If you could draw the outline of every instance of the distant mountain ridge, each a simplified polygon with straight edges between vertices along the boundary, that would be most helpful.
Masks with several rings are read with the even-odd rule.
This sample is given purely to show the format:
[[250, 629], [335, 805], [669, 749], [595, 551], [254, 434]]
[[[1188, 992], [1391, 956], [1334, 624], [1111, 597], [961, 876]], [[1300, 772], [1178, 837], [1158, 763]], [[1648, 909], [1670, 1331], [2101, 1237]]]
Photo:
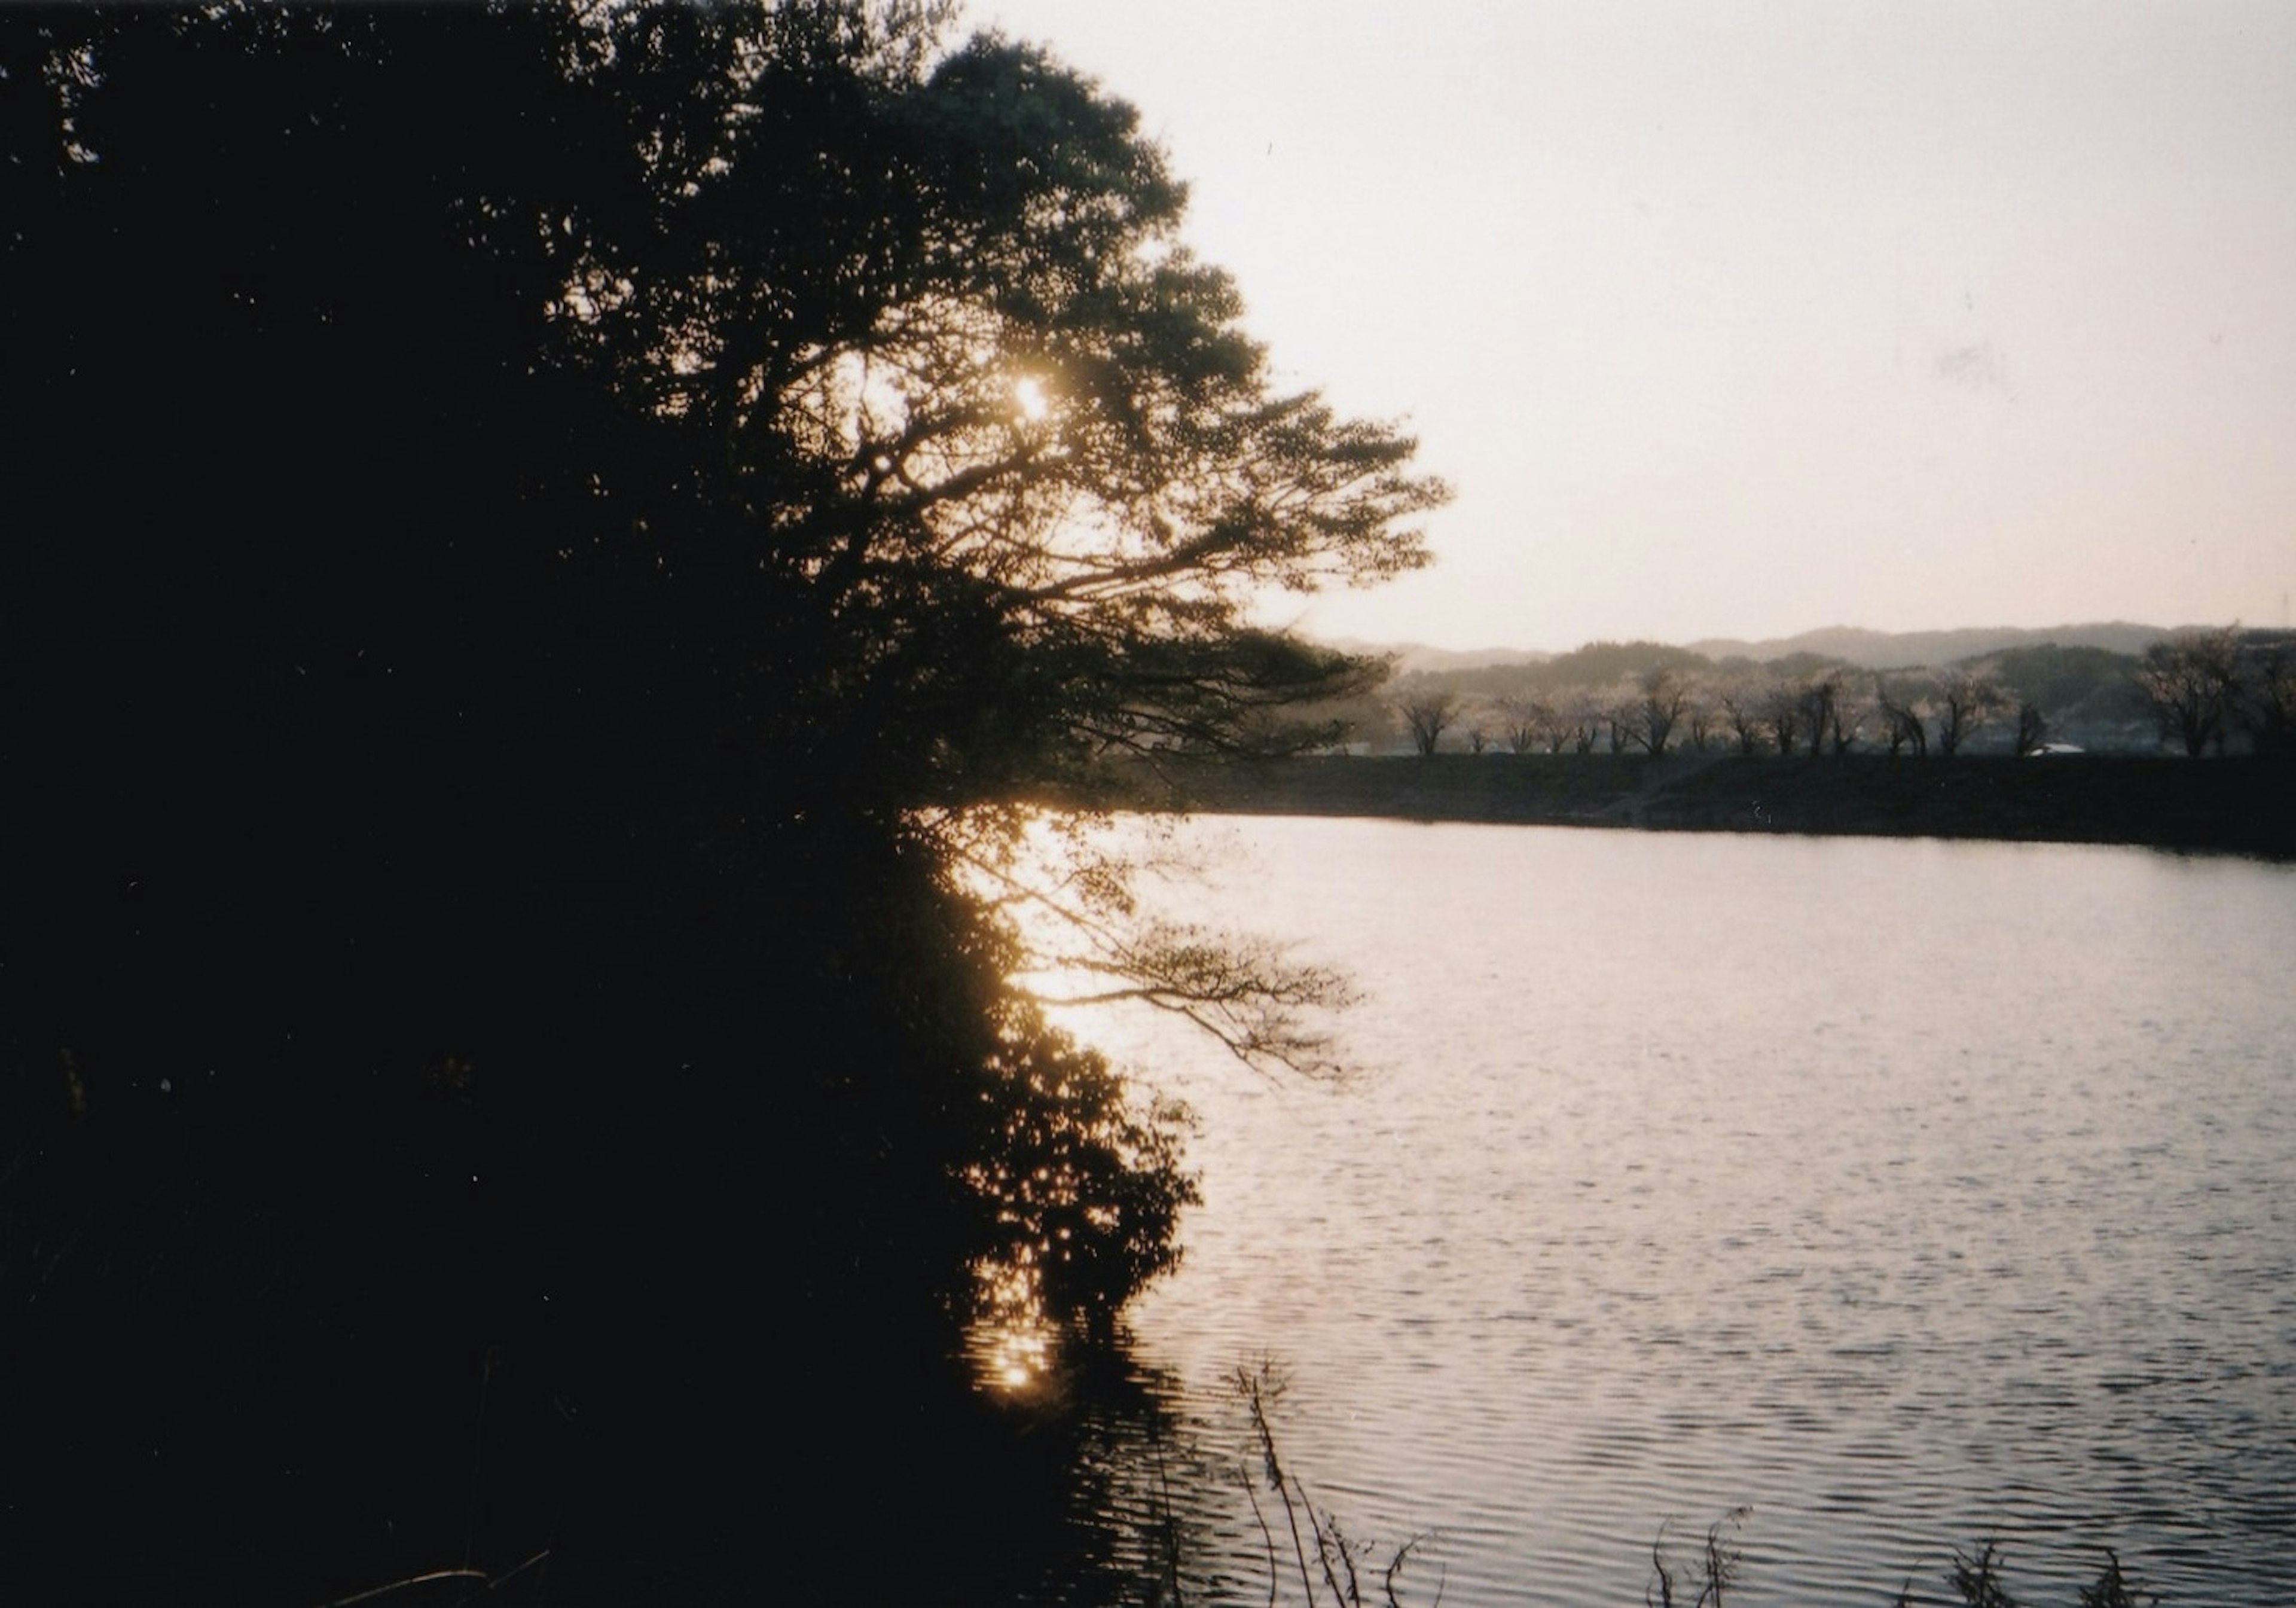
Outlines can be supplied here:
[[1553, 652], [1495, 647], [1477, 650], [1447, 650], [1414, 643], [1402, 644], [1382, 643], [1354, 638], [1330, 639], [1328, 646], [1348, 653], [1369, 657], [1394, 657], [1400, 672], [1443, 672], [1498, 666], [1544, 663], [1558, 656]]
[[[1804, 652], [1844, 660], [1861, 668], [1881, 669], [1945, 665], [2013, 648], [2045, 644], [2100, 648], [2136, 655], [2172, 633], [2169, 628], [2114, 620], [2040, 628], [1984, 627], [1931, 631], [1889, 633], [1847, 627], [1823, 628], [1788, 637], [1757, 640], [1710, 638], [1677, 645], [1717, 660], [1735, 657], [1767, 661]], [[1521, 649], [1445, 650], [1419, 644], [1342, 640], [1330, 644], [1349, 652], [1394, 656], [1401, 672], [1448, 672], [1493, 666], [1546, 662], [1557, 654]]]
[[1716, 660], [1735, 655], [1766, 661], [1803, 652], [1841, 660], [1865, 669], [1890, 669], [1944, 665], [2009, 649], [2053, 644], [2065, 647], [2094, 647], [2134, 655], [2171, 634], [2168, 628], [2121, 621], [2033, 628], [1984, 627], [1921, 632], [1887, 633], [1845, 627], [1824, 628], [1785, 638], [1758, 641], [1711, 638], [1683, 645]]

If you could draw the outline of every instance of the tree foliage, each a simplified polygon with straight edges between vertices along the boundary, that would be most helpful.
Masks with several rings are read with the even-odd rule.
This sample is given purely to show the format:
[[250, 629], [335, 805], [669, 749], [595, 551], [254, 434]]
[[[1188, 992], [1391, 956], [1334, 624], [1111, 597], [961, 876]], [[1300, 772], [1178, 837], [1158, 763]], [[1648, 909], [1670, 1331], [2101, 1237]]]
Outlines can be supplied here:
[[1939, 709], [1937, 735], [1939, 751], [1948, 758], [1955, 756], [1973, 733], [1999, 714], [2005, 701], [2003, 693], [1988, 677], [1966, 669], [1954, 672], [1945, 678], [1938, 693]]
[[1909, 750], [1915, 759], [1926, 757], [1928, 747], [1926, 712], [1916, 694], [1908, 690], [1891, 688], [1886, 677], [1876, 674], [1874, 685], [1874, 705], [1882, 726], [1882, 737], [1890, 756], [1894, 758]]
[[2188, 757], [2198, 757], [2212, 746], [2221, 751], [2226, 727], [2235, 710], [2239, 676], [2239, 637], [2235, 628], [2224, 628], [2183, 631], [2147, 649], [2136, 671], [2137, 684], [2154, 710], [2163, 741], [2178, 745]]
[[2258, 635], [2244, 644], [2239, 691], [2239, 713], [2259, 754], [2285, 759], [2296, 751], [2296, 644], [2284, 636]]
[[1456, 693], [1439, 687], [1423, 687], [1406, 693], [1395, 705], [1409, 731], [1415, 751], [1423, 757], [1435, 753], [1442, 735], [1454, 723], [1462, 704]]
[[[1175, 1254], [1179, 1131], [1012, 987], [1020, 939], [965, 867], [1013, 852], [1023, 800], [1117, 753], [1280, 748], [1313, 739], [1285, 711], [1365, 685], [1368, 667], [1250, 624], [1264, 591], [1374, 582], [1424, 561], [1412, 520], [1444, 497], [1398, 431], [1275, 387], [1231, 281], [1185, 248], [1183, 188], [1128, 107], [1029, 46], [951, 37], [938, 4], [787, 0], [718, 7], [12, 9], [0, 14], [0, 441], [11, 496], [0, 651], [12, 728], [4, 1052], [13, 1144], [5, 1298], [47, 1292], [28, 1348], [70, 1373], [98, 1309], [149, 1298], [37, 1259], [78, 1202], [120, 1268], [157, 1229], [112, 1185], [229, 1194], [198, 1221], [272, 1224], [284, 1265], [312, 1268], [348, 1233], [378, 1293], [290, 1280], [316, 1326], [379, 1368], [552, 1332], [551, 1391], [643, 1442], [649, 1380], [730, 1381], [754, 1257], [783, 1298], [843, 1327], [961, 1310], [981, 1265], [1027, 1266], [1059, 1310], [1104, 1316]], [[209, 1341], [258, 1394], [325, 1367], [249, 1306]], [[451, 1300], [386, 1300], [419, 1267]], [[1201, 965], [1156, 980], [1184, 996], [1218, 978]], [[216, 1429], [184, 1420], [171, 1456]]]

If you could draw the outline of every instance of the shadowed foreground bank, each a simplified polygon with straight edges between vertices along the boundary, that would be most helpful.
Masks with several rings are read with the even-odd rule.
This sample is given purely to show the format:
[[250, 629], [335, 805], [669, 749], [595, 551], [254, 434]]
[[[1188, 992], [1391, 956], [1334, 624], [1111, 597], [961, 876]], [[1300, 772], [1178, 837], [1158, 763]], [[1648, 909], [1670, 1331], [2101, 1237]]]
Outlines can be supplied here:
[[1441, 755], [1430, 758], [1318, 758], [1190, 767], [1177, 773], [1184, 801], [1208, 813], [1360, 816], [1495, 824], [2125, 844], [2279, 856], [2296, 854], [2296, 815], [2289, 802], [2296, 771], [2284, 765], [2246, 759], [2201, 761], [2086, 755], [1910, 761], [1868, 755], [1835, 758]]

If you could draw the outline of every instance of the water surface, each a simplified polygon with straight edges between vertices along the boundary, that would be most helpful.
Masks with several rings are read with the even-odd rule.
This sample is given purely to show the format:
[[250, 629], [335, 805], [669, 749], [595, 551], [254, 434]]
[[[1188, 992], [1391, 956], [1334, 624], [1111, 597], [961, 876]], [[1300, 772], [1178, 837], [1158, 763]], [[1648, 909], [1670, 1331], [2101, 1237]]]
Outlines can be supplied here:
[[1170, 909], [1286, 937], [1353, 972], [1367, 997], [1344, 1026], [1364, 1076], [1337, 1087], [1261, 1079], [1163, 1021], [1095, 1014], [1078, 1025], [1197, 1107], [1205, 1204], [1186, 1224], [1187, 1263], [1135, 1308], [1136, 1354], [1172, 1390], [1187, 1444], [1157, 1452], [1210, 1478], [1179, 1485], [1193, 1600], [1265, 1600], [1258, 1532], [1233, 1474], [1241, 1423], [1226, 1383], [1235, 1366], [1272, 1356], [1292, 1377], [1278, 1423], [1288, 1460], [1354, 1535], [1395, 1541], [1431, 1530], [1409, 1579], [1449, 1604], [1639, 1603], [1661, 1524], [1687, 1538], [1742, 1504], [1746, 1596], [1781, 1604], [1886, 1601], [1908, 1577], [1934, 1601], [1951, 1546], [2000, 1540], [2022, 1600], [2070, 1602], [2112, 1544], [2169, 1603], [2243, 1604], [2296, 1594], [2296, 877], [2287, 867], [2117, 849], [1613, 833], [1338, 820], [1229, 820], [1186, 829], [1223, 868], [1210, 884], [1169, 890]]

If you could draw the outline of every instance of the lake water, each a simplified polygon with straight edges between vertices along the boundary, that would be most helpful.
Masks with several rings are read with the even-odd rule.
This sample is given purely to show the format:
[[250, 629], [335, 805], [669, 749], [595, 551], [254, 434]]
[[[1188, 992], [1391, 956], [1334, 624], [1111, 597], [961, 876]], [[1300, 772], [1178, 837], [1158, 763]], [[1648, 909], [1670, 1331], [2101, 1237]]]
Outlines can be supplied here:
[[2110, 849], [1267, 819], [1193, 822], [1183, 842], [1219, 868], [1206, 885], [1165, 891], [1168, 909], [1298, 941], [1303, 956], [1349, 968], [1367, 997], [1342, 1025], [1362, 1076], [1337, 1087], [1260, 1078], [1166, 1021], [1097, 1013], [1072, 1023], [1197, 1108], [1204, 1204], [1186, 1222], [1187, 1262], [1132, 1310], [1133, 1352], [1179, 1426], [1137, 1497], [1087, 1521], [1138, 1530], [1168, 1504], [1180, 1519], [1188, 1600], [1265, 1602], [1268, 1574], [1240, 1477], [1243, 1423], [1227, 1382], [1237, 1366], [1272, 1358], [1292, 1378], [1275, 1423], [1287, 1462], [1354, 1537], [1391, 1544], [1426, 1534], [1403, 1579], [1407, 1602], [1640, 1604], [1660, 1528], [1686, 1542], [1742, 1504], [1744, 1598], [1775, 1604], [1885, 1603], [1910, 1578], [1918, 1600], [1943, 1602], [1950, 1550], [1998, 1539], [2021, 1602], [2070, 1604], [2111, 1546], [2169, 1604], [2234, 1605], [2296, 1598], [2296, 880], [2289, 866]]

